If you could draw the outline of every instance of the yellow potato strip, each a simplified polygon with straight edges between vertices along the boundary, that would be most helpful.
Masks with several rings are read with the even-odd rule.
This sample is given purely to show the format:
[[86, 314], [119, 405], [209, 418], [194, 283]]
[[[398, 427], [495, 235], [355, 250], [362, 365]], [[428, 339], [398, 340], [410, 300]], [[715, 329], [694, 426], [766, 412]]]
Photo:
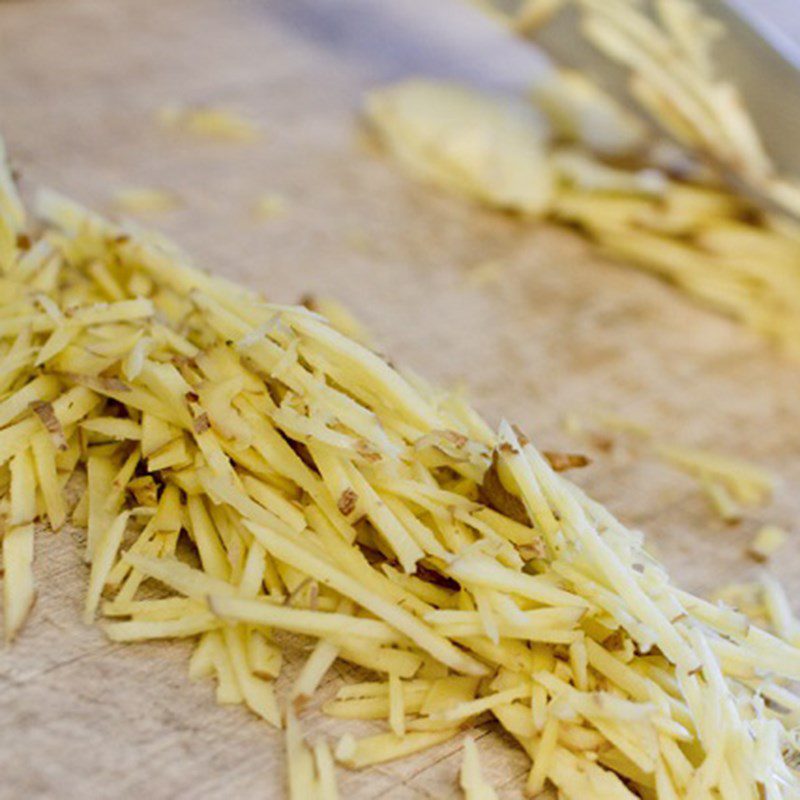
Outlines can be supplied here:
[[423, 623], [401, 608], [390, 603], [362, 586], [341, 571], [281, 535], [248, 521], [247, 527], [275, 557], [297, 568], [313, 574], [321, 583], [330, 586], [382, 619], [413, 641], [421, 648], [455, 670], [470, 674], [485, 674], [485, 667], [455, 647], [446, 639], [438, 635]]
[[279, 605], [262, 600], [249, 600], [235, 597], [211, 596], [209, 600], [209, 606], [213, 613], [225, 620], [244, 622], [255, 625], [277, 628], [316, 637], [323, 637], [344, 629], [353, 635], [381, 644], [395, 643], [403, 639], [392, 627], [380, 621], [332, 612], [322, 612], [297, 609]]

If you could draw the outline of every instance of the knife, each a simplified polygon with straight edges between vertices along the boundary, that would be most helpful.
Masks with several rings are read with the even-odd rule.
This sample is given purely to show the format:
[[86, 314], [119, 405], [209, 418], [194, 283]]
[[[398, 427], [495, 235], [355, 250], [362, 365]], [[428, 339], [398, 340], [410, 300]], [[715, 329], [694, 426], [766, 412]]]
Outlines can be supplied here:
[[[738, 87], [779, 174], [788, 178], [800, 178], [800, 43], [784, 31], [800, 29], [800, 7], [795, 0], [773, 1], [767, 14], [762, 4], [746, 0], [701, 0], [699, 5], [702, 10], [722, 23], [726, 33], [714, 44], [714, 57], [717, 74]], [[584, 71], [630, 108], [632, 103], [627, 90], [627, 71], [596, 50], [582, 35], [580, 25], [580, 9], [568, 4], [536, 32], [535, 40], [561, 64]], [[772, 208], [773, 202], [757, 198]], [[734, 175], [733, 183], [742, 186]]]

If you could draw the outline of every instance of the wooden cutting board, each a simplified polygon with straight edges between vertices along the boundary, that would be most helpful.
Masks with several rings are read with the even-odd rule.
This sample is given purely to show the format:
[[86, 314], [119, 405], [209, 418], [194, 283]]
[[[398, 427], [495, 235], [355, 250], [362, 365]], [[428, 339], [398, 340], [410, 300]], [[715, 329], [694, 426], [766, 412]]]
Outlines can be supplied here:
[[[454, 2], [341, 0], [230, 2], [219, 0], [37, 0], [0, 3], [0, 126], [27, 190], [44, 183], [104, 210], [117, 189], [136, 185], [169, 189], [182, 198], [182, 208], [151, 220], [187, 247], [200, 264], [290, 302], [308, 291], [338, 297], [368, 323], [395, 359], [440, 384], [463, 383], [492, 424], [507, 416], [548, 449], [576, 448], [559, 425], [564, 413], [607, 408], [651, 425], [664, 437], [754, 459], [781, 474], [784, 483], [773, 505], [730, 528], [714, 519], [692, 481], [649, 459], [604, 453], [575, 479], [632, 526], [644, 528], [681, 583], [699, 591], [756, 573], [742, 552], [761, 522], [787, 524], [794, 535], [775, 568], [783, 580], [800, 589], [798, 536], [800, 469], [800, 366], [781, 359], [752, 334], [696, 306], [649, 277], [600, 260], [574, 235], [545, 226], [525, 225], [413, 183], [367, 142], [357, 123], [358, 102], [365, 88], [413, 74], [452, 76], [490, 86], [524, 87], [541, 64], [537, 55]], [[81, 532], [40, 533], [37, 544], [38, 605], [14, 648], [0, 648], [0, 798], [282, 798], [284, 772], [281, 736], [240, 708], [216, 707], [210, 683], [188, 683], [186, 643], [115, 645], [79, 621], [87, 570], [79, 555]], [[342, 796], [356, 800], [455, 797], [460, 745], [456, 740], [426, 754], [361, 773], [341, 773]], [[153, 122], [157, 109], [174, 102], [226, 105], [253, 117], [265, 131], [253, 144], [204, 143], [166, 132]], [[487, 774], [504, 798], [518, 797], [527, 762], [510, 740], [486, 726], [480, 745]], [[261, 193], [277, 193], [286, 200], [285, 212], [268, 221], [255, 218], [251, 207]], [[311, 710], [304, 721], [312, 737], [338, 734], [343, 726]], [[482, 286], [470, 272], [490, 261], [499, 264], [499, 279]], [[327, 698], [348, 670], [342, 667], [321, 694]], [[304, 652], [299, 646], [290, 656], [289, 674]]]

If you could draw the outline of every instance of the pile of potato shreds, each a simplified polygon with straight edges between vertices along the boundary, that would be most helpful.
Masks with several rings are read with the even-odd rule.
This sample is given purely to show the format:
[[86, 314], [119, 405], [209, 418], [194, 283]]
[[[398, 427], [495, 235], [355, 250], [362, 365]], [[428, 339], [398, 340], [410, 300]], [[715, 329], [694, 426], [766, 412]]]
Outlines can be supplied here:
[[[528, 99], [483, 94], [465, 87], [424, 80], [409, 81], [373, 92], [367, 100], [367, 116], [394, 154], [419, 177], [475, 198], [487, 205], [580, 228], [606, 254], [659, 276], [692, 296], [763, 334], [795, 357], [800, 356], [800, 226], [782, 214], [764, 212], [727, 183], [730, 175], [780, 208], [797, 213], [800, 209], [800, 186], [779, 176], [735, 87], [716, 74], [712, 45], [723, 29], [688, 0], [484, 0], [493, 7], [516, 8], [507, 20], [526, 33], [536, 32], [557, 10], [574, 5], [580, 29], [601, 54], [625, 67], [631, 94], [643, 115], [634, 114], [601, 89], [589, 76], [570, 70], [554, 70], [538, 79]], [[647, 116], [673, 136], [670, 144], [644, 121]]]
[[[86, 557], [91, 566], [85, 605], [86, 621], [100, 614], [104, 630], [115, 642], [190, 636], [196, 641], [189, 674], [215, 680], [220, 703], [242, 703], [276, 727], [285, 724], [291, 797], [335, 797], [334, 762], [357, 769], [435, 746], [491, 713], [531, 757], [530, 796], [556, 791], [562, 798], [800, 798], [800, 781], [790, 765], [797, 757], [800, 700], [788, 682], [800, 678], [800, 649], [751, 625], [742, 614], [679, 590], [643, 548], [642, 539], [558, 473], [521, 432], [504, 422], [495, 434], [463, 400], [404, 376], [379, 356], [304, 307], [272, 305], [256, 294], [198, 271], [161, 237], [124, 229], [51, 192], [39, 197], [36, 225], [28, 220], [7, 171], [0, 176], [0, 446], [6, 634], [17, 634], [34, 599], [33, 540], [70, 522], [87, 528]], [[297, 717], [337, 658], [365, 667], [372, 680], [344, 687], [323, 709], [336, 717], [387, 720], [388, 732], [360, 739], [345, 734], [332, 752], [324, 742], [306, 745]], [[316, 640], [285, 698], [273, 688], [282, 663], [276, 630]], [[468, 798], [492, 797], [469, 741], [461, 781]], [[86, 490], [70, 509], [75, 475], [85, 474]]]

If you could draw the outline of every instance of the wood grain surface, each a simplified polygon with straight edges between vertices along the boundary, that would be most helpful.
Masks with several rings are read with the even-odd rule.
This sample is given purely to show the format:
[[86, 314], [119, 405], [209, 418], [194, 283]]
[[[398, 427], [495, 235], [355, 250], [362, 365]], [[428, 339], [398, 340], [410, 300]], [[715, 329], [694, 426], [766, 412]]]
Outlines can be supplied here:
[[[602, 453], [576, 480], [632, 526], [644, 528], [682, 585], [701, 591], [756, 572], [742, 551], [761, 522], [789, 525], [793, 538], [775, 568], [786, 582], [799, 589], [800, 366], [779, 358], [757, 337], [702, 309], [651, 278], [597, 259], [580, 239], [565, 231], [519, 223], [413, 183], [367, 142], [355, 120], [360, 96], [369, 87], [411, 74], [444, 75], [512, 89], [525, 86], [541, 63], [538, 56], [453, 2], [340, 0], [239, 1], [165, 0], [0, 1], [0, 126], [27, 191], [46, 184], [104, 210], [117, 189], [134, 185], [171, 189], [184, 200], [181, 208], [152, 220], [185, 246], [201, 265], [291, 302], [307, 290], [340, 298], [370, 325], [393, 358], [439, 384], [463, 383], [492, 424], [507, 416], [548, 449], [576, 448], [559, 425], [565, 412], [607, 408], [651, 425], [664, 437], [754, 459], [783, 476], [776, 502], [733, 527], [716, 522], [692, 481], [644, 457]], [[79, 557], [81, 532], [38, 533], [36, 562], [39, 596], [32, 618], [13, 648], [0, 648], [0, 798], [238, 798], [278, 798], [284, 795], [282, 737], [239, 707], [216, 707], [210, 683], [188, 683], [186, 643], [115, 645], [79, 620], [87, 569]], [[342, 796], [350, 800], [455, 798], [461, 743], [457, 740], [415, 758], [358, 773], [341, 772]], [[264, 138], [249, 145], [194, 141], [157, 127], [154, 112], [172, 102], [223, 104], [251, 116], [264, 130]], [[513, 744], [489, 725], [479, 744], [488, 777], [504, 799], [518, 797], [527, 761]], [[251, 206], [263, 192], [276, 192], [286, 199], [286, 212], [267, 221], [255, 218]], [[312, 738], [341, 732], [341, 723], [325, 719], [312, 706], [304, 722]], [[500, 281], [478, 287], [469, 272], [490, 259], [502, 265]], [[320, 693], [327, 698], [349, 671], [342, 667]], [[288, 673], [304, 652], [295, 644]]]

